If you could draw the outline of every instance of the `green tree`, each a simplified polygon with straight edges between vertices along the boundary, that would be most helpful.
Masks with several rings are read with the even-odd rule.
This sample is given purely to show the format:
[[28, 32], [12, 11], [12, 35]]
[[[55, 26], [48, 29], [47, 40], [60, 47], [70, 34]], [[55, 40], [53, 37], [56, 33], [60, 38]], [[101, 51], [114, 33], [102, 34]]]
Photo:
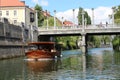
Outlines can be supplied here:
[[[49, 27], [53, 27], [54, 25], [54, 17], [51, 16], [51, 17], [46, 18], [44, 21], [44, 26], [47, 26], [47, 20], [48, 18], [48, 23]], [[62, 24], [59, 19], [56, 18], [56, 26], [61, 27], [62, 25]]]
[[87, 22], [87, 24], [91, 24], [91, 19], [87, 12], [83, 10], [85, 9], [82, 8], [80, 6], [78, 13], [78, 21], [81, 26], [82, 22], [82, 13], [84, 11], [84, 19], [86, 18]]
[[113, 48], [116, 50], [120, 50], [120, 36], [118, 35], [116, 36], [115, 36], [112, 42], [113, 44]]
[[[120, 5], [116, 7], [113, 7], [115, 12], [114, 16], [115, 20], [116, 25], [117, 24], [120, 24]], [[113, 44], [113, 48], [116, 50], [120, 50], [120, 36], [115, 36], [115, 37], [112, 42]]]
[[116, 24], [120, 24], [120, 4], [118, 7], [114, 7], [115, 15], [114, 13], [115, 22]]
[[38, 25], [40, 28], [43, 24], [45, 18], [43, 14], [43, 10], [41, 6], [37, 4], [36, 3], [35, 10], [37, 10], [38, 14], [37, 12], [38, 16]]

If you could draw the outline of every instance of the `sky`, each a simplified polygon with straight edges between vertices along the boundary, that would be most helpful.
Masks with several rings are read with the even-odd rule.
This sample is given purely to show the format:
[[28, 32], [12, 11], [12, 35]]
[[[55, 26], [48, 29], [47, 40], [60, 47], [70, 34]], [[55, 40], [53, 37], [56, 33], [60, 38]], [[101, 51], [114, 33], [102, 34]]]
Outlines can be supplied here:
[[50, 12], [53, 17], [54, 15], [54, 10], [56, 10], [56, 14], [57, 18], [59, 18], [62, 22], [62, 18], [63, 16], [63, 20], [73, 21], [73, 11], [71, 10], [75, 9], [75, 21], [76, 25], [78, 22], [77, 15], [78, 15], [78, 11], [79, 7], [82, 7], [84, 10], [88, 12], [88, 13], [92, 20], [92, 10], [90, 9], [94, 8], [94, 20], [95, 24], [98, 24], [102, 22], [104, 24], [106, 21], [110, 23], [111, 21], [108, 16], [108, 15], [112, 14], [112, 9], [110, 9], [114, 6], [116, 6], [120, 5], [120, 0], [24, 0], [29, 7], [33, 7], [37, 4], [38, 4], [44, 9], [42, 10], [46, 10]]

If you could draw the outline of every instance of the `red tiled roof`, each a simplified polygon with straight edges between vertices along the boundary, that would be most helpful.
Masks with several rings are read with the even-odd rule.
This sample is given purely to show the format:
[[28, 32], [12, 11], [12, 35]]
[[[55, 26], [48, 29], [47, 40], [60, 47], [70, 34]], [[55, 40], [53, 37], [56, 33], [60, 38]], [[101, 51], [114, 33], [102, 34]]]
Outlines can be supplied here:
[[25, 6], [25, 5], [24, 1], [14, 0], [0, 0], [0, 6], [3, 7], [12, 6], [10, 7], [17, 6]]
[[64, 21], [64, 24], [74, 24], [72, 22], [68, 21]]
[[73, 23], [70, 21], [65, 21], [63, 22], [64, 26], [73, 26]]
[[51, 17], [50, 12], [43, 11], [43, 14], [46, 18], [46, 16], [50, 17], [50, 15]]

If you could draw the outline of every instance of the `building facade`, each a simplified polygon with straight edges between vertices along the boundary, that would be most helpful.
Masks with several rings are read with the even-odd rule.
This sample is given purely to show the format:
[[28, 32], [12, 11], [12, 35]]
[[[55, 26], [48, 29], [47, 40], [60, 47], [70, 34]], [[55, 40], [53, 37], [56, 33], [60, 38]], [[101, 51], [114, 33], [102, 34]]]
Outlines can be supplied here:
[[30, 8], [28, 7], [30, 6], [26, 6], [25, 1], [13, 0], [0, 0], [0, 15], [1, 21], [3, 17], [4, 18], [8, 19], [8, 20], [10, 24], [19, 25], [23, 28], [24, 38], [23, 40], [26, 42], [35, 41], [37, 41], [37, 25], [36, 20], [37, 22], [36, 15], [36, 11]]

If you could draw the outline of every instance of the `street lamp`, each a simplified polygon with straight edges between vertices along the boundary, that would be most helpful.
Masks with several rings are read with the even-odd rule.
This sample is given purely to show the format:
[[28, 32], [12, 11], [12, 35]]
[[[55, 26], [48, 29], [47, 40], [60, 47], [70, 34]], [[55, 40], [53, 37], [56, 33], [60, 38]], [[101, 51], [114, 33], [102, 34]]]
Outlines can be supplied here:
[[47, 11], [46, 9], [46, 13], [47, 23], [47, 30], [48, 28], [48, 18]]
[[114, 17], [115, 7], [112, 7], [112, 25], [114, 28]]
[[108, 15], [109, 21], [109, 25], [110, 23], [111, 15]]
[[36, 9], [36, 26], [38, 29], [38, 11]]
[[64, 17], [62, 17], [62, 29], [64, 27], [63, 22]]
[[92, 24], [94, 27], [94, 8], [92, 8]]
[[83, 28], [86, 28], [87, 24], [87, 18], [85, 18], [85, 27]]
[[54, 30], [56, 27], [56, 10], [54, 10]]
[[75, 10], [74, 8], [73, 11], [73, 29], [75, 26], [75, 12], [74, 14]]
[[85, 14], [84, 10], [82, 10], [82, 32], [84, 32], [84, 14]]

